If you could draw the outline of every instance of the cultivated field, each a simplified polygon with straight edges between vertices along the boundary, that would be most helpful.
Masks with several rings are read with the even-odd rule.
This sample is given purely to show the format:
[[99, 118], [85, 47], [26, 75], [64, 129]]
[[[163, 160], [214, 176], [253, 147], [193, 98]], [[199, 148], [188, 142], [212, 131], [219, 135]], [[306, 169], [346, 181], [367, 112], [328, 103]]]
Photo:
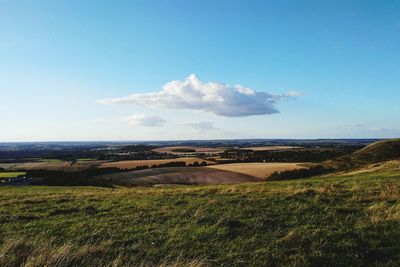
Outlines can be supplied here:
[[0, 178], [14, 178], [21, 175], [25, 175], [25, 172], [0, 172]]
[[185, 162], [188, 166], [188, 164], [192, 164], [196, 162], [200, 164], [204, 161], [208, 164], [215, 164], [215, 162], [210, 161], [199, 158], [185, 157], [181, 158], [168, 159], [150, 160], [135, 160], [121, 161], [102, 163], [99, 168], [113, 167], [123, 169], [135, 169], [136, 167], [145, 166], [152, 167], [150, 166], [164, 164], [174, 162]]
[[209, 166], [206, 167], [218, 170], [222, 170], [240, 173], [256, 177], [262, 179], [267, 179], [272, 173], [305, 168], [307, 166], [303, 163], [231, 163], [227, 164], [221, 164]]
[[153, 149], [152, 151], [160, 153], [176, 154], [189, 153], [222, 153], [226, 150], [223, 148], [218, 148], [204, 147], [184, 146], [174, 146], [172, 147], [165, 147]]
[[99, 176], [96, 178], [106, 180], [114, 184], [121, 185], [159, 184], [210, 184], [233, 183], [254, 182], [261, 181], [258, 178], [248, 175], [235, 172], [214, 169], [203, 167], [169, 167], [167, 168], [159, 168], [140, 170], [110, 174]]
[[70, 165], [70, 162], [59, 160], [35, 160], [37, 161], [18, 163], [0, 163], [0, 168], [3, 168], [10, 171], [27, 170], [49, 170], [58, 171], [67, 169]]
[[203, 186], [182, 186], [170, 188], [115, 188], [26, 186], [22, 187], [0, 187], [0, 267], [27, 266], [249, 266], [400, 266], [400, 172], [363, 173], [352, 176], [336, 176], [289, 181]]
[[261, 146], [257, 147], [251, 147], [239, 148], [241, 149], [255, 151], [274, 151], [285, 150], [298, 149], [301, 147], [285, 146]]
[[39, 160], [30, 162], [16, 163], [0, 163], [0, 168], [3, 168], [8, 171], [18, 171], [25, 170], [23, 171], [36, 170], [59, 171], [68, 171], [66, 172], [78, 171], [86, 169], [93, 168], [97, 167], [106, 162], [106, 161], [95, 160], [87, 159], [81, 159], [83, 160], [78, 160], [71, 162], [72, 161], [54, 160]]
[[68, 171], [78, 171], [85, 170], [87, 169], [100, 167], [100, 166], [109, 161], [102, 160], [84, 159], [79, 159], [70, 164], [70, 166], [65, 170]]

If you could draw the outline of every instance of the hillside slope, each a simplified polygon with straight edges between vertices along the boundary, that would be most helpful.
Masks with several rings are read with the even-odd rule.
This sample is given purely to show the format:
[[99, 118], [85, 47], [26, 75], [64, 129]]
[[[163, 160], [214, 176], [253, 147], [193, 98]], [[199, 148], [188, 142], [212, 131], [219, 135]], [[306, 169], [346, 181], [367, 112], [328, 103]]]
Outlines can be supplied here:
[[336, 176], [290, 181], [204, 186], [182, 186], [170, 188], [118, 188], [114, 189], [86, 187], [0, 187], [0, 224], [0, 266], [189, 266], [400, 266], [400, 172], [377, 172], [350, 176]]
[[344, 156], [336, 159], [325, 162], [324, 165], [335, 168], [336, 170], [343, 171], [353, 171], [357, 170], [361, 168], [365, 168], [372, 164], [383, 163], [394, 160], [400, 160], [400, 139], [391, 139], [375, 142], [357, 151], [350, 155]]
[[353, 153], [353, 157], [357, 159], [362, 159], [372, 161], [384, 161], [396, 159], [400, 159], [400, 139], [393, 139], [389, 140], [385, 140], [376, 142], [369, 145]]

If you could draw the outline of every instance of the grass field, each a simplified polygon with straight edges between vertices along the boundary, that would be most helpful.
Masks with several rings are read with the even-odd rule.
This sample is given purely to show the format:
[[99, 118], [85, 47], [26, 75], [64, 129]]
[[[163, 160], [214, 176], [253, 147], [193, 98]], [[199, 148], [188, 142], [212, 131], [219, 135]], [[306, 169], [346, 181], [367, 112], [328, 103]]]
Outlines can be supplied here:
[[141, 265], [247, 266], [400, 266], [400, 172], [390, 172], [359, 174], [352, 176], [337, 176], [290, 181], [204, 186], [181, 186], [170, 188], [119, 188], [115, 189], [80, 187], [0, 187], [0, 266], [17, 266], [23, 264], [27, 266], [112, 266]]
[[262, 179], [267, 179], [272, 173], [304, 168], [305, 164], [303, 163], [232, 163], [228, 164], [222, 164], [210, 166], [207, 167], [213, 169], [222, 170], [240, 173], [253, 176]]
[[13, 178], [21, 175], [25, 175], [25, 172], [0, 172], [0, 178]]
[[200, 164], [204, 161], [208, 164], [214, 164], [214, 162], [206, 160], [199, 158], [187, 157], [184, 157], [180, 158], [169, 159], [149, 160], [133, 160], [123, 161], [109, 162], [101, 164], [100, 167], [104, 168], [107, 167], [113, 167], [123, 169], [133, 169], [140, 166], [146, 166], [151, 167], [152, 165], [156, 165], [169, 163], [174, 162], [184, 162], [187, 164], [192, 164], [196, 162]]

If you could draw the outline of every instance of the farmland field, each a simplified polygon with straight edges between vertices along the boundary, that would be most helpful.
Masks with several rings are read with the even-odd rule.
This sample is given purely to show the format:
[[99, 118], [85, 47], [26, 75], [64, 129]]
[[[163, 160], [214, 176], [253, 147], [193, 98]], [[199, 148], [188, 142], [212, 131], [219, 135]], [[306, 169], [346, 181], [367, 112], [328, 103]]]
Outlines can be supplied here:
[[348, 176], [335, 176], [288, 181], [204, 186], [181, 186], [170, 188], [118, 188], [114, 189], [87, 187], [0, 187], [0, 221], [2, 226], [0, 230], [0, 266], [152, 266], [161, 264], [165, 266], [400, 266], [400, 260], [400, 172], [371, 173]]
[[100, 166], [108, 161], [103, 160], [85, 159], [78, 159], [69, 165], [66, 169], [66, 171], [79, 171], [87, 169], [99, 167]]
[[156, 165], [169, 163], [174, 162], [185, 162], [188, 166], [188, 164], [192, 164], [196, 162], [200, 164], [204, 161], [208, 164], [214, 164], [214, 162], [202, 159], [200, 158], [184, 157], [182, 158], [167, 159], [149, 160], [134, 160], [122, 161], [110, 162], [104, 163], [100, 165], [101, 168], [112, 167], [123, 169], [133, 169], [140, 166], [146, 166], [151, 167], [152, 165]]
[[228, 164], [223, 164], [208, 166], [206, 167], [218, 170], [223, 170], [227, 171], [236, 172], [252, 176], [262, 179], [267, 179], [272, 173], [298, 169], [306, 168], [304, 163], [232, 163]]
[[256, 151], [273, 151], [284, 150], [297, 149], [301, 147], [285, 146], [260, 146], [258, 147], [250, 147], [240, 148], [242, 149]]
[[0, 163], [0, 167], [10, 171], [27, 170], [36, 170], [40, 169], [49, 170], [63, 170], [69, 167], [70, 163], [66, 161], [58, 160], [35, 160], [37, 161], [18, 163]]
[[0, 178], [13, 178], [21, 175], [25, 175], [25, 172], [0, 172]]
[[193, 152], [200, 153], [221, 153], [225, 151], [225, 149], [223, 148], [200, 147], [190, 146], [173, 146], [171, 147], [165, 147], [153, 149], [152, 151], [160, 153], [176, 154], [189, 153]]
[[35, 170], [59, 171], [67, 171], [67, 172], [84, 170], [85, 169], [94, 168], [100, 166], [99, 165], [108, 161], [93, 160], [89, 159], [79, 159], [75, 161], [51, 160], [44, 159], [42, 160], [38, 160], [30, 162], [14, 163], [0, 163], [0, 168], [3, 168], [8, 171]]
[[157, 168], [109, 174], [96, 177], [99, 179], [104, 179], [113, 183], [113, 184], [124, 185], [157, 184], [216, 184], [227, 183], [250, 182], [254, 182], [261, 181], [257, 178], [249, 175], [233, 172], [202, 167], [169, 167], [167, 168]]

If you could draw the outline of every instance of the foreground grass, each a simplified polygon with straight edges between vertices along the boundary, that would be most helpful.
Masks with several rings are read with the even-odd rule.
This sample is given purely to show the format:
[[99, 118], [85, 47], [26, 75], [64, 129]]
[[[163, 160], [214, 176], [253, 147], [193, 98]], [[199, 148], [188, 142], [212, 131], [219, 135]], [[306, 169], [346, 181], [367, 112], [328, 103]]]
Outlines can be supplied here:
[[293, 266], [400, 266], [400, 172], [386, 172], [355, 175], [350, 177], [326, 177], [303, 180], [214, 186], [185, 186], [169, 188], [127, 188], [110, 189], [83, 187], [30, 187], [18, 188], [0, 187], [0, 266], [74, 266], [78, 265], [103, 266], [147, 265], [262, 266], [288, 265]]

